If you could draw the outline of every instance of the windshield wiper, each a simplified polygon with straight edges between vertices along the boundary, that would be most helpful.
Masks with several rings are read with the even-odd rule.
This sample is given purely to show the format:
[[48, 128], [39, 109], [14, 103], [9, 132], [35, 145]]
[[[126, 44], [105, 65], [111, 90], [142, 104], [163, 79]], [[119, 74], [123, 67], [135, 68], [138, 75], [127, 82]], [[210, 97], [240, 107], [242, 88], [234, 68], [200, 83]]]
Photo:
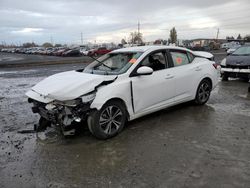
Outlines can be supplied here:
[[112, 67], [110, 67], [97, 59], [92, 56], [87, 56], [89, 57], [101, 64], [106, 67], [110, 69], [111, 71], [112, 69]]

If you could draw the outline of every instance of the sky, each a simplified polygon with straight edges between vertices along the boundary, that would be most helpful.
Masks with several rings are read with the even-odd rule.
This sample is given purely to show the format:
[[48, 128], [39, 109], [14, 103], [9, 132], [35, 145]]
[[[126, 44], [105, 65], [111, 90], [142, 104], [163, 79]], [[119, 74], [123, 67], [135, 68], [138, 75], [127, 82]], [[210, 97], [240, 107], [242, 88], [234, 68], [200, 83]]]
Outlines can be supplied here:
[[34, 42], [40, 44], [47, 42], [66, 44], [78, 44], [90, 42], [95, 43], [99, 43], [112, 42], [119, 43], [122, 38], [128, 40], [131, 32], [136, 31], [140, 21], [140, 31], [142, 32], [144, 41], [153, 41], [157, 39], [169, 39], [169, 31], [173, 26], [177, 29], [178, 39], [215, 38], [219, 28], [219, 38], [224, 38], [227, 36], [232, 36], [237, 37], [238, 33], [244, 36], [250, 33], [250, 0], [211, 0], [207, 1], [201, 0], [105, 0], [7, 0], [0, 0], [0, 43], [6, 43], [21, 44], [25, 42]]

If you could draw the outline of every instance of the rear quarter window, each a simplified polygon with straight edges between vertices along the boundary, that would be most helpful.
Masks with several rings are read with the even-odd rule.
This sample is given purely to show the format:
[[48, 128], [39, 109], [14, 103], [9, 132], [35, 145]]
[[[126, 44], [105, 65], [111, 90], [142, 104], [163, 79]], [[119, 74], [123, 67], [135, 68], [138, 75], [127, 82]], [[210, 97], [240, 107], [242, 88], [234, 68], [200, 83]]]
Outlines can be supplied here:
[[195, 57], [192, 53], [188, 52], [187, 53], [190, 64], [194, 59]]

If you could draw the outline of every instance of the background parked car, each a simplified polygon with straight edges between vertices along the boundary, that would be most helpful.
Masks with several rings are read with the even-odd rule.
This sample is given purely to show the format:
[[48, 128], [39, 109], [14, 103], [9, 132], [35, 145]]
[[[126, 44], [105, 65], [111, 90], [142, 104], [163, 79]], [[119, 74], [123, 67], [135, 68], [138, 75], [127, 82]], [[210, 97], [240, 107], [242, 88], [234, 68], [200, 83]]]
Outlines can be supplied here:
[[80, 56], [80, 50], [78, 49], [71, 49], [62, 53], [62, 56], [66, 57], [67, 56]]
[[81, 55], [87, 56], [89, 52], [89, 48], [80, 48], [80, 51]]
[[54, 55], [58, 56], [62, 56], [63, 53], [69, 50], [68, 48], [64, 48], [59, 50], [55, 52], [54, 51]]
[[221, 65], [221, 73], [222, 79], [223, 81], [227, 81], [229, 77], [235, 78], [239, 78], [243, 79], [247, 81], [249, 80], [250, 72], [250, 46], [244, 46], [239, 48], [234, 52], [226, 57], [226, 58], [222, 60]]
[[226, 50], [227, 51], [229, 49], [236, 49], [240, 47], [242, 45], [238, 42], [230, 42], [228, 43], [223, 43], [221, 46], [221, 48]]
[[227, 55], [229, 55], [236, 51], [237, 48], [231, 48], [227, 50]]
[[92, 56], [98, 56], [106, 54], [112, 51], [107, 49], [108, 48], [102, 47], [100, 48], [94, 49], [89, 51], [87, 55]]

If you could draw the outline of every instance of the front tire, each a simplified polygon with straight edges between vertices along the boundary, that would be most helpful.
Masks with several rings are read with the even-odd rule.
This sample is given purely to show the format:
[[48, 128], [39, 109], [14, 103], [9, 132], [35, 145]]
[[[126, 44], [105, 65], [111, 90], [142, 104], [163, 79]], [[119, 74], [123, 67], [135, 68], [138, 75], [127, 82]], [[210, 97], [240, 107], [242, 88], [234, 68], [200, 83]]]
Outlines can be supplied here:
[[200, 105], [204, 105], [209, 99], [212, 88], [210, 81], [209, 82], [206, 78], [205, 80], [202, 80], [198, 87], [195, 100], [195, 104]]
[[227, 74], [225, 72], [222, 76], [222, 81], [228, 81], [228, 77], [229, 78]]
[[40, 117], [38, 125], [36, 129], [37, 132], [41, 132], [46, 130], [47, 127], [51, 126], [51, 122], [42, 117]]
[[98, 111], [98, 110], [94, 111], [89, 115], [88, 120], [88, 126], [90, 131], [96, 138], [105, 140], [113, 137], [120, 133], [123, 129], [127, 118], [126, 113], [127, 115], [126, 110], [124, 106], [121, 102], [117, 101], [111, 101], [107, 103]]

